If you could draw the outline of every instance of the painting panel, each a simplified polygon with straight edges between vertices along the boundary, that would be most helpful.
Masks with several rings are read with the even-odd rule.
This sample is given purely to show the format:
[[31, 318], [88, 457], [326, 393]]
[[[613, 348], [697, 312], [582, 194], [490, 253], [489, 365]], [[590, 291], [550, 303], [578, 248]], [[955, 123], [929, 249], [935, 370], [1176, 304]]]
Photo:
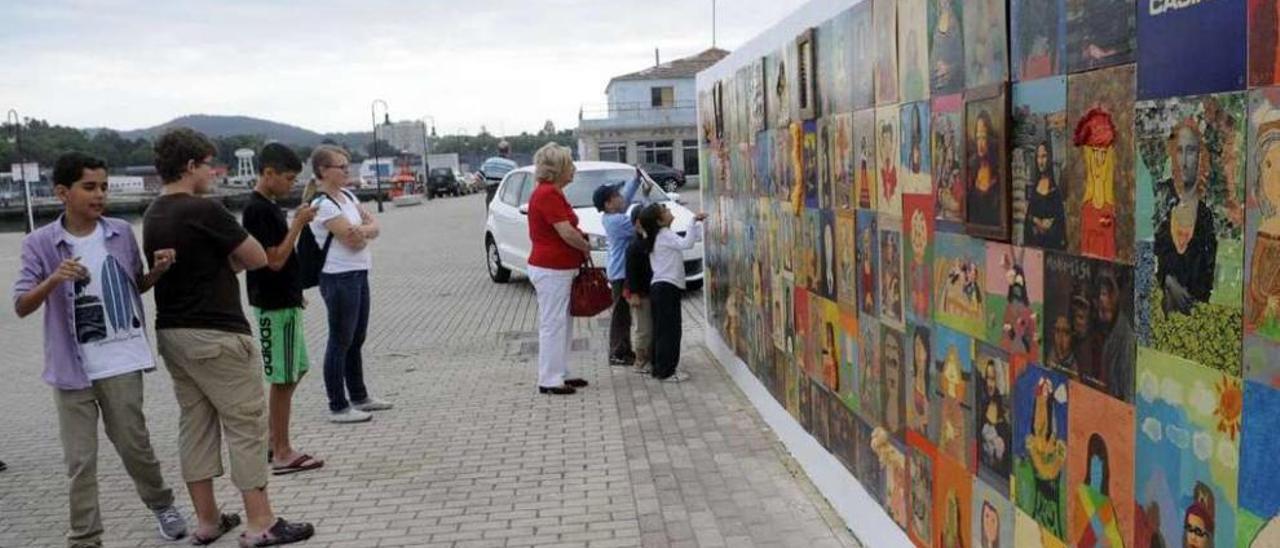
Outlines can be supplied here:
[[956, 94], [948, 96], [934, 97], [931, 104], [931, 155], [933, 171], [932, 183], [935, 200], [935, 215], [939, 231], [962, 232], [966, 208], [965, 202], [966, 188], [964, 181], [965, 146], [963, 96]]
[[1238, 477], [1240, 460], [1240, 425], [1243, 395], [1239, 379], [1175, 356], [1140, 347], [1138, 359], [1139, 376], [1136, 403], [1136, 451], [1135, 496], [1139, 512], [1135, 527], [1135, 544], [1144, 545], [1161, 540], [1171, 542], [1186, 538], [1207, 546], [1235, 546]]
[[1245, 382], [1241, 434], [1239, 486], [1239, 538], [1242, 543], [1249, 542], [1249, 546], [1266, 546], [1265, 542], [1278, 540], [1275, 536], [1268, 537], [1258, 531], [1269, 524], [1269, 534], [1274, 535], [1277, 518], [1280, 514], [1280, 474], [1275, 474], [1275, 456], [1280, 453], [1280, 387], [1249, 381]]
[[757, 195], [763, 197], [772, 196], [775, 191], [774, 186], [774, 170], [776, 147], [774, 141], [775, 130], [765, 130], [758, 134], [755, 141], [755, 145], [752, 150], [754, 162], [753, 171], [757, 180]]
[[971, 525], [972, 513], [973, 477], [963, 463], [956, 461], [945, 454], [940, 453], [935, 461], [936, 481], [934, 488], [935, 538], [933, 546], [946, 547], [958, 547], [971, 546]]
[[819, 170], [818, 149], [818, 132], [819, 126], [816, 120], [805, 121], [802, 127], [803, 131], [801, 139], [803, 186], [803, 201], [805, 208], [816, 209], [823, 207], [823, 195]]
[[874, 81], [877, 60], [875, 36], [873, 24], [872, 2], [860, 2], [849, 9], [850, 15], [849, 27], [851, 30], [853, 47], [846, 60], [851, 61], [846, 69], [849, 73], [851, 92], [852, 108], [856, 110], [873, 107], [876, 99]]
[[970, 89], [1005, 83], [1008, 79], [1007, 23], [1005, 4], [1005, 0], [966, 0], [964, 12], [965, 85]]
[[932, 362], [932, 340], [929, 326], [913, 324], [908, 326], [907, 361], [910, 365], [907, 375], [906, 398], [906, 409], [907, 425], [910, 431], [934, 444], [938, 438], [938, 419], [940, 399], [934, 396], [937, 389]]
[[970, 90], [965, 97], [965, 121], [969, 155], [966, 167], [966, 205], [965, 228], [967, 234], [983, 238], [1004, 241], [1009, 240], [1010, 226], [1009, 212], [1011, 200], [1007, 165], [1008, 149], [1008, 97], [1003, 84], [979, 90]]
[[1243, 329], [1246, 336], [1244, 343], [1244, 377], [1267, 385], [1280, 387], [1280, 87], [1254, 90], [1250, 95], [1248, 137], [1250, 141], [1247, 182], [1245, 250]]
[[985, 336], [984, 316], [986, 252], [983, 242], [962, 235], [943, 232], [937, 232], [935, 238], [933, 269], [934, 319], [938, 323], [963, 332], [980, 339]]
[[1134, 260], [1134, 108], [1134, 67], [1127, 65], [1068, 77], [1067, 121], [1074, 127], [1071, 145], [1067, 150], [1064, 179], [1071, 182], [1066, 185], [1068, 222], [1067, 227], [1068, 249], [1072, 254], [1089, 256], [1132, 264]]
[[837, 216], [835, 220], [836, 264], [836, 275], [837, 301], [842, 305], [853, 307], [857, 305], [857, 297], [856, 274], [857, 270], [856, 249], [856, 223], [853, 216]]
[[878, 287], [879, 281], [879, 239], [877, 214], [873, 211], [858, 210], [856, 220], [857, 240], [856, 253], [858, 265], [857, 284], [857, 292], [858, 306], [860, 312], [874, 317], [878, 316], [880, 308]]
[[857, 205], [854, 187], [853, 144], [854, 134], [852, 113], [842, 113], [827, 118], [829, 123], [827, 149], [828, 176], [832, 179], [831, 186], [833, 195], [831, 207], [844, 215], [851, 215]]
[[875, 72], [874, 79], [876, 105], [896, 104], [899, 100], [898, 83], [898, 53], [896, 47], [879, 47], [880, 44], [897, 44], [897, 0], [879, 0], [872, 3], [873, 17], [873, 29], [875, 36]]
[[876, 109], [876, 147], [878, 158], [879, 178], [879, 191], [876, 199], [878, 211], [895, 217], [901, 217], [903, 188], [898, 167], [899, 145], [899, 115], [898, 108], [893, 106]]
[[789, 127], [791, 120], [791, 91], [792, 85], [791, 81], [792, 75], [789, 69], [794, 68], [789, 59], [788, 50], [793, 48], [789, 45], [772, 53], [765, 58], [765, 67], [764, 71], [767, 78], [765, 89], [769, 128], [785, 131]]
[[855, 382], [856, 390], [855, 412], [864, 420], [878, 427], [882, 423], [883, 399], [882, 401], [883, 386], [880, 362], [880, 341], [881, 327], [875, 316], [861, 315], [859, 319], [860, 341]]
[[929, 266], [933, 263], [933, 244], [934, 204], [932, 194], [904, 194], [903, 227], [903, 237], [905, 241], [903, 245], [906, 303], [906, 317], [912, 321], [924, 324], [931, 323], [933, 317], [932, 294], [932, 273]]
[[1034, 80], [1064, 73], [1067, 39], [1066, 14], [1066, 0], [1021, 0], [1010, 3], [1011, 63], [1014, 80], [1021, 81]]
[[857, 439], [856, 434], [856, 420], [849, 409], [839, 401], [832, 401], [827, 405], [830, 451], [851, 474], [856, 474], [856, 460], [855, 456]]
[[900, 111], [900, 129], [902, 133], [899, 145], [898, 167], [904, 194], [928, 194], [932, 190], [929, 133], [930, 112], [927, 100], [903, 105]]
[[965, 86], [965, 76], [963, 8], [964, 3], [960, 0], [928, 0], [930, 90], [934, 96], [961, 92]]
[[859, 353], [859, 335], [858, 314], [852, 308], [840, 305], [840, 322], [838, 334], [840, 339], [839, 356], [838, 387], [837, 392], [840, 398], [847, 408], [854, 409], [857, 403], [857, 387], [856, 383]]
[[833, 169], [838, 168], [832, 155], [835, 151], [835, 119], [829, 116], [816, 120], [817, 131], [816, 162], [818, 175], [817, 182], [818, 194], [816, 204], [819, 209], [830, 210], [835, 208], [836, 182], [837, 174]]
[[898, 100], [902, 103], [925, 100], [929, 97], [929, 82], [928, 78], [929, 51], [928, 46], [926, 0], [899, 0], [897, 19], [898, 30], [899, 94]]
[[897, 218], [881, 215], [878, 225], [880, 229], [879, 239], [880, 251], [879, 286], [880, 318], [887, 324], [900, 328], [904, 321], [904, 300], [901, 221]]
[[1076, 546], [1133, 546], [1134, 516], [1134, 438], [1135, 432], [1134, 407], [1073, 380], [1069, 386], [1071, 402], [1068, 410], [1067, 477], [1069, 487], [1067, 541]]
[[884, 497], [883, 504], [887, 513], [901, 529], [908, 528], [908, 473], [906, 459], [906, 447], [899, 438], [890, 438], [887, 443], [878, 444], [876, 450], [881, 463], [883, 483], [882, 493]]
[[795, 178], [795, 166], [791, 160], [793, 146], [791, 129], [788, 125], [772, 131], [773, 137], [772, 189], [774, 197], [780, 200], [790, 200]]
[[1137, 47], [1136, 16], [1137, 7], [1134, 0], [1066, 0], [1067, 42], [1067, 70], [1074, 73], [1133, 62]]
[[861, 419], [855, 419], [858, 440], [856, 461], [857, 469], [856, 476], [862, 486], [873, 499], [878, 502], [884, 500], [883, 489], [883, 474], [879, 456], [872, 448], [872, 434], [874, 429], [873, 425]]
[[972, 381], [973, 369], [974, 341], [966, 334], [941, 326], [935, 325], [932, 335], [933, 378], [937, 381], [933, 397], [939, 399], [938, 427], [938, 451], [968, 468], [972, 468], [974, 448], [971, 417], [972, 409], [968, 387]]
[[896, 438], [901, 438], [906, 425], [904, 372], [905, 358], [905, 338], [902, 332], [888, 325], [882, 325], [881, 340], [882, 349], [881, 354], [883, 402], [884, 408], [882, 414], [884, 428]]
[[795, 95], [796, 113], [800, 120], [809, 121], [816, 119], [820, 114], [817, 93], [817, 77], [815, 29], [810, 28], [799, 35], [795, 42], [796, 46], [797, 63], [796, 78], [797, 86]]
[[840, 309], [837, 303], [824, 299], [822, 303], [822, 310], [821, 325], [823, 341], [822, 346], [823, 352], [818, 373], [818, 378], [825, 389], [833, 393], [838, 391], [840, 387], [839, 377], [841, 360], [840, 348], [838, 335], [842, 330]]
[[1057, 539], [1065, 539], [1067, 485], [1065, 480], [1066, 452], [1068, 429], [1068, 387], [1065, 375], [1033, 365], [1024, 369], [1016, 379], [1013, 393], [1014, 405], [1014, 498], [1016, 506], [1026, 512], [1047, 532]]
[[979, 548], [1014, 548], [1014, 507], [1005, 493], [1000, 492], [982, 481], [975, 481], [971, 484], [973, 488], [971, 532]]
[[1153, 99], [1241, 90], [1246, 88], [1246, 7], [1243, 1], [1227, 2], [1158, 2], [1140, 3], [1137, 12], [1137, 39], [1141, 47], [1137, 50], [1138, 72], [1137, 98]]
[[1012, 89], [1012, 148], [1010, 160], [1013, 194], [1012, 218], [1014, 227], [1012, 238], [1014, 244], [1044, 249], [1065, 250], [1067, 237], [1066, 194], [1062, 172], [1066, 142], [1066, 78], [1061, 76], [1015, 84]]
[[907, 462], [910, 487], [908, 494], [909, 517], [907, 531], [909, 538], [918, 546], [930, 546], [933, 538], [932, 532], [935, 518], [934, 513], [933, 487], [935, 483], [934, 462], [937, 450], [927, 441], [909, 432], [907, 436]]
[[879, 193], [879, 177], [877, 147], [877, 132], [874, 108], [855, 112], [853, 116], [853, 133], [856, 168], [854, 182], [857, 198], [856, 207], [860, 209], [877, 209], [877, 197]]
[[750, 100], [750, 114], [749, 121], [751, 136], [755, 135], [766, 129], [767, 122], [764, 60], [758, 60], [749, 65], [748, 84], [748, 93]]
[[985, 340], [996, 345], [1009, 354], [1012, 362], [1020, 366], [1028, 363], [1040, 361], [1041, 335], [1040, 320], [1043, 316], [1044, 306], [1044, 277], [1043, 252], [1039, 250], [988, 242], [986, 260]]
[[1044, 258], [1045, 286], [1055, 288], [1045, 294], [1044, 350], [1045, 364], [1087, 385], [1127, 402], [1132, 402], [1136, 340], [1133, 329], [1133, 272], [1132, 268], [1116, 263], [1047, 251]]
[[974, 429], [977, 447], [978, 477], [1002, 494], [1008, 496], [1012, 466], [1013, 432], [1010, 394], [1012, 382], [1010, 362], [1007, 354], [997, 347], [984, 343], [978, 343], [975, 348], [974, 365], [977, 377], [974, 382]]

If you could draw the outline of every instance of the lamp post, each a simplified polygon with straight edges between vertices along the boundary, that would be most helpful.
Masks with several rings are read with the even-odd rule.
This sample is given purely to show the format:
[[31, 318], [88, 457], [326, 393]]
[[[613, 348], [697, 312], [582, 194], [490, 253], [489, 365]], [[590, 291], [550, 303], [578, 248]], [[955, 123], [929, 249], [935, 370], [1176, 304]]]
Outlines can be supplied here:
[[429, 174], [428, 156], [429, 154], [429, 140], [427, 132], [428, 131], [426, 121], [431, 119], [431, 127], [433, 135], [436, 123], [434, 117], [430, 115], [424, 115], [421, 119], [423, 126], [423, 144], [424, 148], [423, 157], [423, 177], [425, 182]]
[[32, 202], [30, 192], [30, 184], [26, 175], [25, 164], [25, 159], [22, 154], [20, 135], [21, 131], [21, 120], [18, 113], [15, 109], [10, 109], [7, 113], [7, 123], [12, 125], [13, 138], [20, 177], [22, 178], [23, 188], [24, 206], [26, 214], [26, 233], [31, 233], [34, 229], [34, 219]]
[[384, 111], [384, 118], [386, 125], [390, 126], [389, 113], [389, 108], [386, 102], [380, 99], [375, 99], [371, 104], [371, 122], [373, 129], [373, 146], [375, 182], [376, 188], [375, 198], [377, 202], [378, 212], [383, 212], [384, 208], [381, 191], [380, 171], [379, 162], [379, 147], [377, 130], [378, 124], [376, 120], [376, 111], [377, 105], [381, 104]]

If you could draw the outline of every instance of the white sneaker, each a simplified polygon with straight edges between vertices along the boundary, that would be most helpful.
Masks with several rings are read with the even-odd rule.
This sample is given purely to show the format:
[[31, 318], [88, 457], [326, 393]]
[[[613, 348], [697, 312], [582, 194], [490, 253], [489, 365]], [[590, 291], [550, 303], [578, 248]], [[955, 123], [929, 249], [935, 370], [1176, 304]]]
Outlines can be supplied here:
[[690, 375], [687, 373], [682, 371], [678, 371], [670, 376], [661, 380], [661, 382], [678, 383], [686, 381], [690, 379]]
[[373, 416], [369, 413], [353, 407], [349, 407], [339, 412], [331, 412], [329, 420], [334, 423], [357, 423], [370, 421]]
[[391, 403], [374, 397], [369, 397], [361, 402], [352, 402], [352, 407], [358, 410], [366, 412], [389, 410], [395, 406]]

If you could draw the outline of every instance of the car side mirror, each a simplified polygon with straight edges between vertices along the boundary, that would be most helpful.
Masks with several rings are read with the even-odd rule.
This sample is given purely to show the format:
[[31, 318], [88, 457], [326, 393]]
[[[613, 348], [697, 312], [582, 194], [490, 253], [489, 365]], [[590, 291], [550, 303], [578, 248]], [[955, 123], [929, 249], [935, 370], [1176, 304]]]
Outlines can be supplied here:
[[528, 215], [529, 211], [529, 207], [528, 204], [523, 204], [519, 206], [519, 212], [523, 215]]
[[666, 192], [666, 196], [672, 201], [682, 205], [685, 203], [681, 199], [681, 195], [676, 192]]

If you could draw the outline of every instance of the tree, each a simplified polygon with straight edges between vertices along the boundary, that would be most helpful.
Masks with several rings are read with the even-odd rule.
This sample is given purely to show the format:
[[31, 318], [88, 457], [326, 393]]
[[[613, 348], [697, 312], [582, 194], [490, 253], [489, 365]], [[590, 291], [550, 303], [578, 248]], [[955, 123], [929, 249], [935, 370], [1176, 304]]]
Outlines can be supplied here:
[[553, 136], [557, 133], [556, 128], [552, 120], [547, 119], [542, 129], [539, 131], [538, 136], [541, 137]]
[[[376, 142], [377, 146], [376, 151], [376, 155], [383, 158], [396, 156], [400, 153], [399, 149], [393, 146], [387, 141], [384, 139], [378, 139]], [[373, 157], [375, 154], [375, 142], [370, 142], [365, 145], [365, 151], [369, 157]]]

